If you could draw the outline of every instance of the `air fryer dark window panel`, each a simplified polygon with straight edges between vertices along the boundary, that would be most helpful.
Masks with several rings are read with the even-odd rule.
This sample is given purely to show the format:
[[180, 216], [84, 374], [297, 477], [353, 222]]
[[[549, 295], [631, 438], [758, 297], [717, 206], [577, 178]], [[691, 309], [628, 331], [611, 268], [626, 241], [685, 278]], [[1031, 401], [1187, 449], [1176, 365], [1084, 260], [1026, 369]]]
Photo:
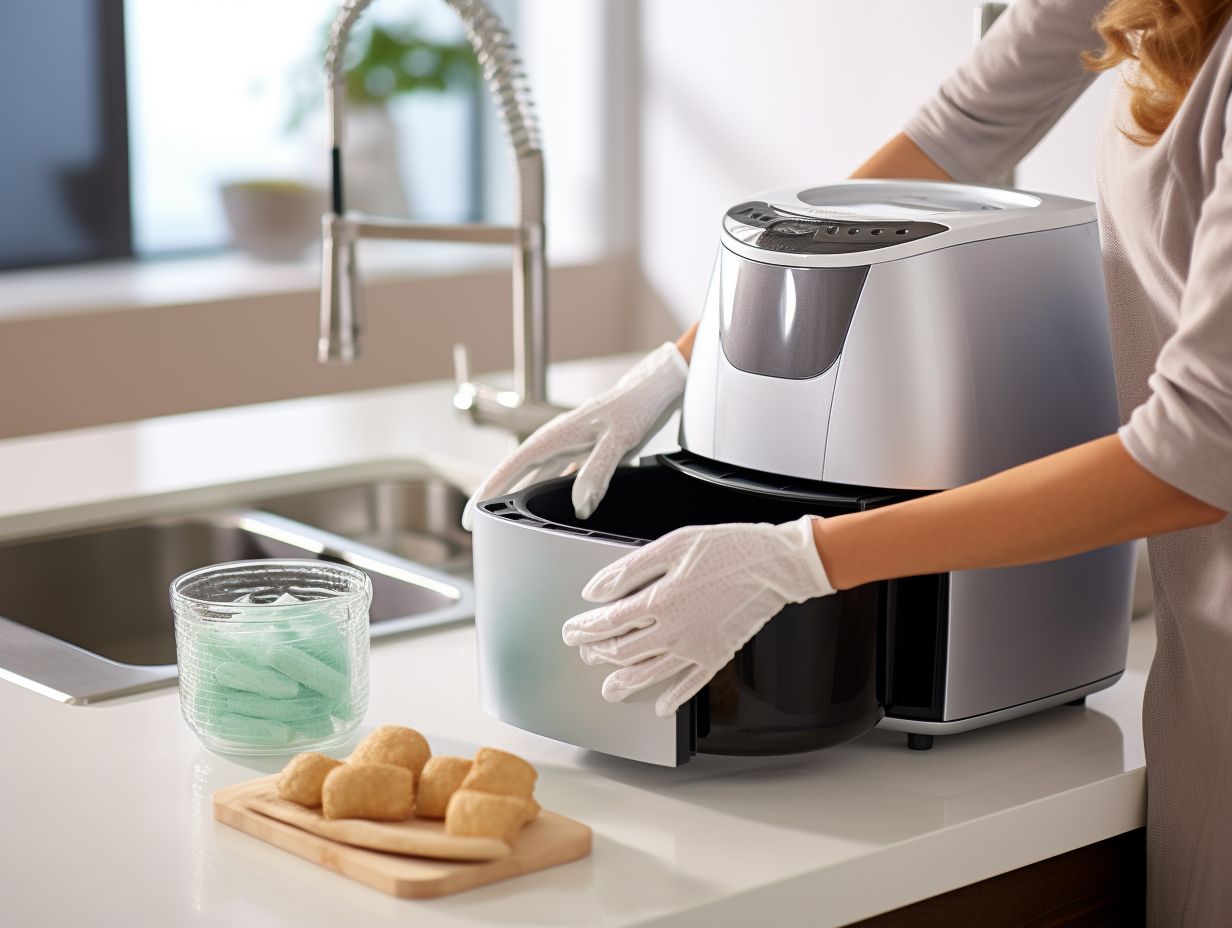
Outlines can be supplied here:
[[4, 86], [0, 114], [5, 130], [0, 150], [0, 198], [5, 219], [0, 225], [0, 269], [121, 257], [132, 255], [130, 217], [122, 0], [57, 0], [45, 3], [6, 4], [0, 29], [0, 86]]
[[790, 268], [724, 256], [720, 271], [720, 341], [724, 355], [736, 368], [751, 373], [785, 379], [811, 379], [829, 370], [839, 356], [868, 271], [866, 266], [843, 268]]
[[888, 714], [901, 718], [934, 721], [943, 720], [944, 685], [946, 666], [946, 643], [948, 611], [948, 574], [909, 577], [891, 581], [886, 586], [886, 610], [882, 644], [884, 667], [882, 702]]

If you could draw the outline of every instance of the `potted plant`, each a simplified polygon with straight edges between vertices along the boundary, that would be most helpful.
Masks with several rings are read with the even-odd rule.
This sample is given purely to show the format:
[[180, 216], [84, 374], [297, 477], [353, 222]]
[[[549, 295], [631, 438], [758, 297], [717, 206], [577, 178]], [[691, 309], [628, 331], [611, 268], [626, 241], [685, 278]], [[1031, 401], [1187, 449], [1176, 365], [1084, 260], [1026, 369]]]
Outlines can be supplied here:
[[[348, 167], [348, 205], [356, 210], [401, 217], [408, 214], [407, 197], [399, 166], [398, 132], [389, 108], [397, 98], [420, 93], [439, 93], [459, 88], [474, 92], [478, 76], [478, 65], [471, 47], [465, 41], [443, 42], [426, 37], [414, 23], [400, 28], [376, 22], [355, 31], [345, 70], [345, 90], [348, 107], [345, 144]], [[301, 81], [301, 89], [289, 121], [289, 128], [296, 129], [322, 102], [320, 70], [324, 51], [314, 59], [314, 79], [311, 84]]]
[[[346, 148], [349, 208], [381, 215], [407, 216], [410, 208], [399, 166], [399, 137], [389, 106], [394, 99], [420, 93], [438, 93], [461, 88], [473, 92], [477, 85], [478, 65], [471, 47], [464, 41], [444, 42], [425, 37], [415, 23], [398, 28], [376, 22], [355, 31], [344, 72], [347, 103]], [[320, 186], [293, 180], [243, 179], [222, 185], [223, 205], [235, 244], [260, 259], [283, 260], [302, 255], [305, 247], [319, 235], [319, 218], [326, 200]], [[322, 74], [324, 41], [318, 53], [300, 63], [292, 78], [295, 88], [286, 131], [298, 132], [323, 105]]]

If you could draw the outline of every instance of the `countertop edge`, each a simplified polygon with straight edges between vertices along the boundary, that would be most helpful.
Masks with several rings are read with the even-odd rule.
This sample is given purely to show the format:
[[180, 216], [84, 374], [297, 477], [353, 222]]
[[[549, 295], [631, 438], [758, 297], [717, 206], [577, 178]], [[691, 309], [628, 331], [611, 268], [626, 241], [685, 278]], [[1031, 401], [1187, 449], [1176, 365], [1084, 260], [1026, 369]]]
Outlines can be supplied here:
[[[1145, 768], [1138, 768], [1107, 779], [900, 842], [840, 863], [793, 876], [646, 923], [685, 928], [713, 928], [718, 917], [731, 922], [755, 922], [773, 911], [776, 928], [837, 928], [898, 909], [1131, 831], [1145, 824]], [[1010, 829], [1021, 840], [1007, 845], [1005, 830]], [[868, 907], [858, 902], [876, 896], [876, 903]], [[830, 900], [825, 911], [817, 911], [820, 900]], [[869, 868], [869, 857], [876, 857], [876, 873]]]

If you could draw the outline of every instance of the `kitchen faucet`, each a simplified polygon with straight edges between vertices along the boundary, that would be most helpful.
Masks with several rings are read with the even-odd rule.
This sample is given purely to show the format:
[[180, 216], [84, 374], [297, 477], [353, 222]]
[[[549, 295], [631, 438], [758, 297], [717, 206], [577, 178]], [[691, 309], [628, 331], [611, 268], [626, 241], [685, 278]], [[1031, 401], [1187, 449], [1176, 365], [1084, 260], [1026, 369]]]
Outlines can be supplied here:
[[340, 8], [330, 31], [325, 63], [332, 192], [329, 211], [322, 216], [323, 242], [319, 361], [352, 362], [359, 354], [362, 308], [355, 254], [357, 241], [364, 238], [446, 241], [481, 244], [506, 244], [513, 247], [514, 387], [509, 391], [470, 381], [468, 350], [460, 343], [453, 348], [457, 385], [453, 403], [480, 424], [498, 425], [522, 438], [562, 410], [546, 399], [546, 284], [543, 156], [538, 126], [522, 64], [507, 28], [485, 0], [444, 0], [460, 16], [505, 129], [514, 159], [515, 216], [513, 224], [427, 224], [345, 211], [342, 152], [345, 109], [344, 53], [351, 30], [372, 0], [347, 0]]

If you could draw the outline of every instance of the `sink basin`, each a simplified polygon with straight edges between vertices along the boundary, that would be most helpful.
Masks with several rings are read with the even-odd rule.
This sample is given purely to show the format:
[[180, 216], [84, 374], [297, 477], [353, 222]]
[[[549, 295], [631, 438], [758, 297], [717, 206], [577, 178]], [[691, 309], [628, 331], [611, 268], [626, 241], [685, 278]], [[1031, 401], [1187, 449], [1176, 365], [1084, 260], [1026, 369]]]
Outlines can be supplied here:
[[473, 618], [473, 597], [469, 581], [470, 539], [457, 525], [465, 497], [441, 478], [416, 475], [347, 480], [320, 489], [291, 493], [263, 492], [238, 499], [234, 504], [0, 542], [0, 676], [68, 703], [89, 703], [171, 683], [176, 679], [174, 629], [167, 592], [171, 579], [186, 571], [218, 562], [260, 558], [317, 558], [348, 563], [366, 571], [372, 580], [371, 630], [373, 638]]
[[291, 494], [252, 502], [252, 506], [448, 572], [469, 573], [471, 566], [471, 536], [461, 528], [460, 521], [467, 497], [446, 481], [429, 478], [390, 478], [359, 482], [320, 491]]

